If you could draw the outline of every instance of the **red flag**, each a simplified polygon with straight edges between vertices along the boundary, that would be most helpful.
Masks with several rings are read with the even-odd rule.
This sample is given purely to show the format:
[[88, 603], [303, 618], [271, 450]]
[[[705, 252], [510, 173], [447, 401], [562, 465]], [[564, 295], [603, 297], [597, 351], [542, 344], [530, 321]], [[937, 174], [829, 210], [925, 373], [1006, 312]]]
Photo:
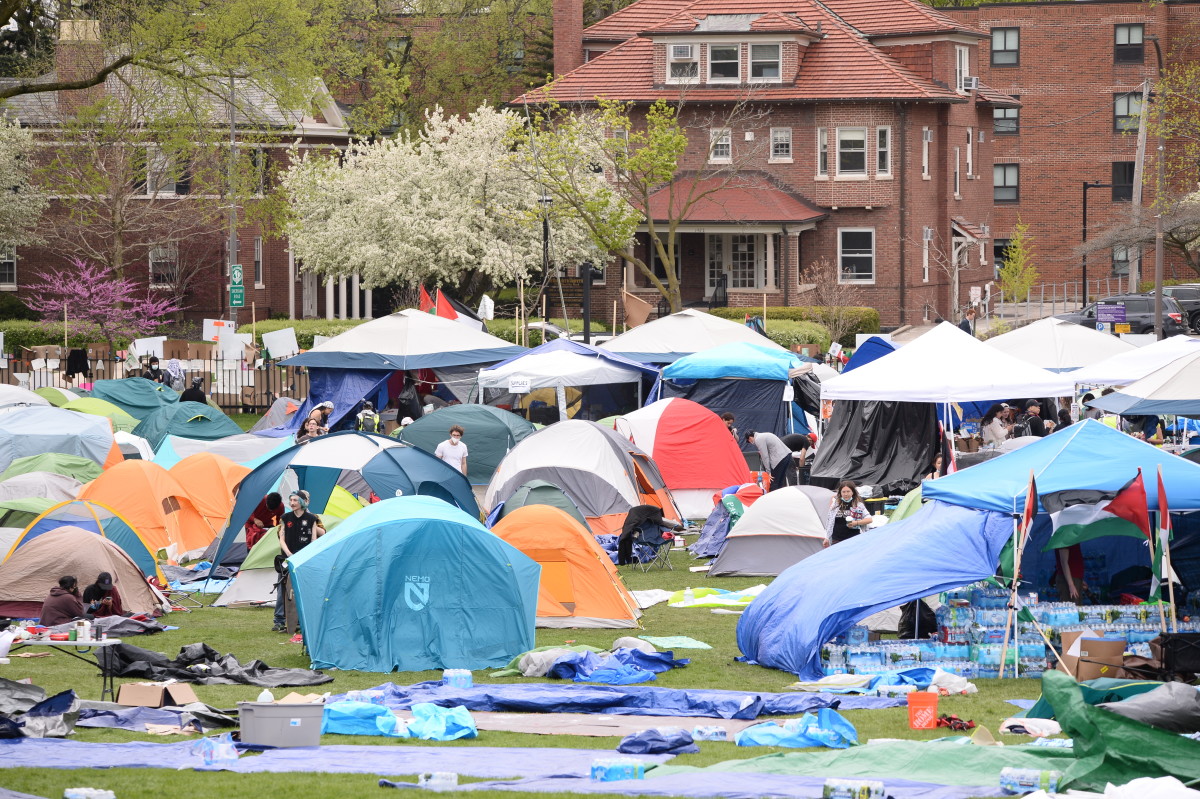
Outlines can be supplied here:
[[1158, 508], [1159, 519], [1158, 520], [1158, 527], [1161, 532], [1162, 538], [1169, 539], [1171, 531], [1170, 510], [1169, 512], [1168, 502], [1162, 475], [1161, 465], [1159, 465], [1157, 476]]
[[1033, 522], [1036, 517], [1038, 512], [1039, 502], [1034, 473], [1031, 468], [1029, 485], [1027, 491], [1020, 526], [1020, 534], [1022, 541], [1027, 538], [1031, 530]]
[[436, 293], [436, 308], [435, 312], [437, 316], [450, 320], [454, 320], [458, 319], [458, 314], [449, 300], [439, 287]]
[[1133, 524], [1146, 535], [1147, 539], [1153, 540], [1149, 519], [1147, 495], [1140, 466], [1136, 477], [1119, 490], [1116, 496], [1102, 509]]
[[435, 313], [435, 305], [432, 299], [423, 285], [420, 288], [419, 311], [430, 313]]

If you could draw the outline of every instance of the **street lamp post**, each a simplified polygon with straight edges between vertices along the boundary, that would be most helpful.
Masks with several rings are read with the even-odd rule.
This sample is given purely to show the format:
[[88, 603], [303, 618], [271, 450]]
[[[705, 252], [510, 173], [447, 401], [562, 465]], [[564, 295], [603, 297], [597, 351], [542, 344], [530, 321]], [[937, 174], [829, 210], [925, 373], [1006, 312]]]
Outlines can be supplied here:
[[602, 276], [603, 272], [595, 267], [591, 262], [585, 262], [580, 265], [579, 271], [582, 281], [583, 342], [590, 345], [591, 333], [590, 315], [591, 311], [591, 285], [593, 280]]
[[[549, 243], [549, 216], [552, 199], [548, 192], [543, 191], [539, 199], [542, 206], [542, 255], [543, 277], [543, 287], [547, 283], [550, 272]], [[549, 323], [548, 310], [543, 316], [543, 323]], [[543, 302], [543, 308], [547, 308], [547, 303]]]
[[[1154, 285], [1154, 325], [1156, 340], [1163, 340], [1163, 302], [1164, 256], [1164, 241], [1162, 192], [1164, 188], [1165, 152], [1165, 140], [1162, 128], [1162, 104], [1159, 96], [1159, 120], [1156, 152], [1157, 156], [1157, 180], [1155, 190], [1155, 221], [1155, 262]], [[1158, 36], [1147, 37], [1154, 45], [1157, 61], [1157, 75], [1161, 86], [1163, 69], [1163, 60]]]
[[[1112, 188], [1112, 184], [1106, 184], [1099, 182], [1090, 182], [1085, 179], [1082, 183], [1083, 190], [1082, 197], [1082, 228], [1081, 243], [1086, 244], [1088, 233], [1088, 190], [1094, 188]], [[1088, 301], [1087, 256], [1086, 250], [1082, 255], [1082, 298], [1081, 307], [1087, 305]]]

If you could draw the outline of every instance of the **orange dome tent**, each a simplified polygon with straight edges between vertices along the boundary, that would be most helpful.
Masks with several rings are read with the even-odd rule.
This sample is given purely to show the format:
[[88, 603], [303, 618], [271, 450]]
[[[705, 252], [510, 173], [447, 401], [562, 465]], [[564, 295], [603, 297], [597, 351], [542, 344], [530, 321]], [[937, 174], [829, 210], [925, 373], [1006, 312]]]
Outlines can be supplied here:
[[233, 506], [235, 490], [240, 482], [252, 470], [223, 456], [207, 452], [200, 452], [184, 458], [169, 469], [169, 475], [184, 487], [200, 514], [204, 516], [212, 530], [219, 535], [224, 529]]
[[139, 531], [150, 546], [156, 550], [174, 545], [177, 554], [205, 548], [217, 535], [182, 486], [169, 472], [153, 462], [140, 460], [127, 460], [108, 469], [81, 490], [79, 498], [101, 503], [118, 512]]
[[587, 529], [563, 510], [547, 505], [528, 505], [515, 510], [496, 523], [492, 532], [542, 566], [538, 600], [536, 625], [540, 627], [622, 628], [637, 627], [640, 614], [635, 600], [620, 578], [610, 558]]

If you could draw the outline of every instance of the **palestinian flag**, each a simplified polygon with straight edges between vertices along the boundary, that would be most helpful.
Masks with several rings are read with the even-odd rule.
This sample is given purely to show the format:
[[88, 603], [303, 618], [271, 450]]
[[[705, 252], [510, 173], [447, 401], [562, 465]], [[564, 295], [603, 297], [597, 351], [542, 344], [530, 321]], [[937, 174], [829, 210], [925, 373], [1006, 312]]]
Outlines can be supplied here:
[[420, 287], [419, 306], [419, 310], [425, 313], [436, 314], [436, 307], [433, 300], [423, 285]]
[[1143, 539], [1151, 539], [1145, 489], [1140, 469], [1138, 475], [1119, 490], [1067, 490], [1041, 495], [1041, 504], [1051, 517], [1053, 532], [1043, 551], [1066, 547], [1103, 536], [1120, 535]]

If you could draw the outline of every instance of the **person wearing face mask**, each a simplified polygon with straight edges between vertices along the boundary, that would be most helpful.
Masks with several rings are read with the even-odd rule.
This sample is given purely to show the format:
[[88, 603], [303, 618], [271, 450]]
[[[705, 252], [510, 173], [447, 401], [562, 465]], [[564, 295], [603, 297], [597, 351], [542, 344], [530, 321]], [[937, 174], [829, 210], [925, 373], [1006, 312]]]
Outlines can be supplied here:
[[277, 556], [276, 567], [281, 576], [276, 588], [277, 596], [274, 617], [274, 631], [285, 631], [285, 608], [287, 592], [289, 588], [286, 569], [283, 565], [283, 561], [301, 550], [326, 532], [318, 516], [308, 511], [309, 495], [307, 491], [299, 490], [289, 495], [288, 502], [291, 510], [282, 516], [279, 529], [279, 539], [282, 555]]
[[450, 438], [440, 443], [435, 450], [435, 456], [467, 475], [467, 460], [468, 452], [467, 445], [462, 440], [465, 430], [459, 425], [453, 425], [449, 430]]
[[859, 496], [856, 483], [848, 479], [839, 483], [834, 495], [831, 499], [829, 511], [827, 518], [825, 546], [829, 546], [856, 536], [872, 522], [872, 517]]

